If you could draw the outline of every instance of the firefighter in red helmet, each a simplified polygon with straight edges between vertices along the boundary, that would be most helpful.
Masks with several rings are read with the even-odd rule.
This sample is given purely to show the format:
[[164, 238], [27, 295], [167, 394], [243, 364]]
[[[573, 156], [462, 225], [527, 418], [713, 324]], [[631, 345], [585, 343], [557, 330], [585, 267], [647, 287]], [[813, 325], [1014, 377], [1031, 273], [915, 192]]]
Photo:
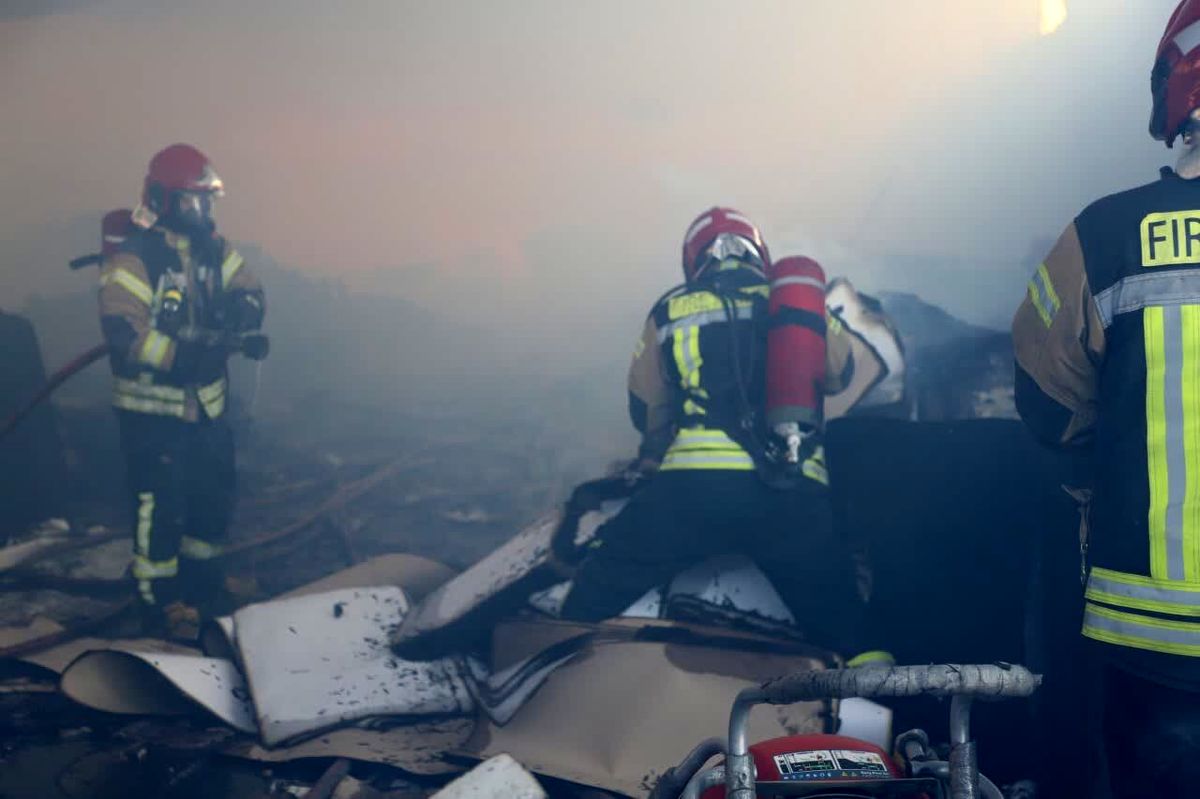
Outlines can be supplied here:
[[[642, 594], [702, 559], [725, 552], [742, 552], [752, 557], [772, 582], [810, 640], [846, 654], [858, 653], [862, 608], [847, 547], [833, 532], [818, 408], [802, 414], [806, 427], [788, 480], [770, 454], [776, 451], [765, 418], [769, 278], [773, 264], [758, 227], [736, 210], [717, 207], [704, 212], [687, 229], [682, 246], [685, 283], [665, 295], [652, 308], [634, 352], [628, 383], [630, 416], [641, 437], [639, 468], [655, 475], [597, 535], [597, 541], [578, 568], [562, 610], [563, 617], [593, 622], [619, 614]], [[823, 275], [813, 262], [797, 258], [811, 272], [800, 279], [815, 293], [816, 309], [805, 318], [820, 365], [811, 377], [824, 389], [837, 390], [850, 375], [849, 343], [836, 319], [825, 315]]]
[[132, 227], [101, 264], [99, 299], [101, 327], [110, 349], [113, 390], [127, 472], [134, 529], [133, 577], [148, 626], [179, 637], [194, 635], [201, 615], [219, 597], [223, 581], [219, 560], [232, 509], [234, 486], [234, 441], [226, 418], [228, 358], [236, 352], [256, 359], [266, 356], [266, 339], [258, 333], [265, 311], [263, 288], [240, 254], [218, 235], [212, 217], [213, 202], [223, 194], [223, 185], [207, 158], [191, 145], [175, 144], [159, 152], [150, 162], [140, 205], [131, 213]]
[[1051, 445], [1076, 448], [1089, 455], [1095, 475], [1085, 547], [1087, 574], [1082, 632], [1096, 678], [1094, 695], [1104, 715], [1099, 727], [1114, 797], [1191, 796], [1200, 782], [1200, 640], [1200, 298], [1200, 0], [1184, 0], [1170, 19], [1152, 71], [1153, 110], [1149, 132], [1170, 147], [1183, 140], [1175, 170], [1165, 168], [1157, 181], [1093, 202], [1074, 219], [1034, 274], [1013, 323], [1017, 409], [1034, 434]]

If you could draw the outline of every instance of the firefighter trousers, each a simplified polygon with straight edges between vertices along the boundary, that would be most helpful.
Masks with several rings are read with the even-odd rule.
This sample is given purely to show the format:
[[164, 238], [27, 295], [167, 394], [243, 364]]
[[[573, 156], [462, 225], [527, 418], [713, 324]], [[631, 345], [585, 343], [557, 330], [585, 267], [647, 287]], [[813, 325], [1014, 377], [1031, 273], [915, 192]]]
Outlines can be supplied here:
[[750, 557], [772, 582], [810, 642], [844, 654], [860, 652], [865, 609], [857, 590], [853, 565], [847, 546], [835, 533], [827, 490], [815, 483], [784, 492], [766, 486], [753, 471], [685, 470], [657, 473], [620, 513], [597, 530], [597, 543], [581, 563], [562, 611], [563, 618], [595, 622], [618, 615], [649, 589], [667, 584], [674, 576], [698, 562], [719, 554], [740, 553]]
[[1200, 786], [1200, 693], [1161, 684], [1136, 675], [1110, 664], [1099, 665], [1100, 679], [1103, 750], [1113, 799], [1147, 799], [1151, 797], [1172, 797], [1195, 796]]
[[118, 411], [122, 449], [127, 463], [127, 480], [134, 521], [134, 555], [133, 572], [143, 604], [160, 607], [179, 599], [202, 607], [217, 596], [223, 580], [219, 559], [231, 519], [235, 488], [235, 452], [232, 431], [223, 418], [192, 423], [171, 417]]

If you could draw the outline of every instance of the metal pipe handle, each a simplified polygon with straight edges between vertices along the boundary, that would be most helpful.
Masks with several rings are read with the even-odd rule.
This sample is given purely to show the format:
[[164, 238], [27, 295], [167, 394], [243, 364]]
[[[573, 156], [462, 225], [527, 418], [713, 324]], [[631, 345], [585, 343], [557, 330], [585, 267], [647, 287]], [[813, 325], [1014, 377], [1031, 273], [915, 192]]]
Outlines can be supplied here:
[[747, 689], [757, 693], [758, 701], [770, 704], [787, 704], [824, 699], [862, 697], [952, 696], [956, 695], [995, 699], [1031, 696], [1043, 680], [1023, 666], [1006, 664], [982, 665], [947, 665], [888, 667], [865, 667], [839, 670], [799, 672], [769, 681], [758, 689]]

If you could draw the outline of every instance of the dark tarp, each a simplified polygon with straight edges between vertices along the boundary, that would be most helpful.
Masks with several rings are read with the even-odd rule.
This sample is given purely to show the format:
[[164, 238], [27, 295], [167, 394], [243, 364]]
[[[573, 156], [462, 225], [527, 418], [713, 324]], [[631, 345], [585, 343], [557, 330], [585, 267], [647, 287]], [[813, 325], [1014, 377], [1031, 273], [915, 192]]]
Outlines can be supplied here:
[[[65, 463], [55, 414], [49, 403], [44, 403], [0, 443], [0, 537], [7, 537], [61, 511], [61, 489], [65, 475]], [[46, 376], [34, 327], [26, 319], [0, 312], [0, 405], [0, 424], [21, 407], [43, 386]]]
[[[1061, 485], [1079, 483], [1078, 464], [1037, 444], [1018, 421], [985, 420], [945, 423], [916, 423], [885, 419], [844, 419], [830, 423], [827, 441], [836, 519], [845, 534], [867, 545], [874, 571], [872, 615], [880, 647], [890, 650], [903, 663], [1019, 661], [1046, 675], [1043, 687], [1033, 702], [976, 706], [973, 728], [980, 743], [980, 766], [995, 779], [1005, 781], [1028, 776], [1030, 753], [1046, 752], [1046, 763], [1075, 763], [1074, 772], [1086, 772], [1078, 656], [1082, 607], [1077, 509]], [[948, 706], [927, 699], [896, 702], [898, 730], [922, 725], [935, 740], [947, 740]], [[1070, 783], [1078, 774], [1037, 774], [1052, 796], [1084, 795]]]

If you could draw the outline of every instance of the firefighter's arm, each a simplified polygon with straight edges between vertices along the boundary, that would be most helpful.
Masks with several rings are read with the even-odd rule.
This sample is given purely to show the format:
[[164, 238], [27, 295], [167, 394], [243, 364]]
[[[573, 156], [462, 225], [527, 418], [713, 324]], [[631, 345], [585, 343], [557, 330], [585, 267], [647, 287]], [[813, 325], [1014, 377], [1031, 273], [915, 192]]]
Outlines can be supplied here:
[[221, 269], [222, 288], [228, 304], [226, 314], [228, 326], [235, 332], [240, 333], [261, 329], [266, 309], [264, 292], [260, 281], [241, 255], [230, 245], [226, 242]]
[[837, 315], [831, 312], [826, 312], [826, 372], [824, 390], [826, 395], [836, 394], [846, 389], [852, 380], [854, 368], [851, 335]]
[[102, 264], [100, 277], [99, 304], [102, 330], [113, 358], [117, 363], [132, 364], [165, 372], [171, 371], [175, 364], [178, 352], [178, 343], [172, 337], [154, 329], [151, 323], [151, 309], [154, 298], [154, 291], [149, 282], [145, 265], [136, 255], [122, 252], [105, 259]]
[[639, 451], [639, 459], [658, 464], [669, 446], [674, 433], [671, 412], [669, 388], [661, 361], [657, 326], [652, 316], [647, 321], [641, 337], [636, 345], [628, 376], [629, 411], [632, 424], [643, 435]]
[[1086, 443], [1094, 429], [1097, 417], [1097, 391], [1098, 369], [1105, 352], [1105, 334], [1098, 307], [1089, 287], [1083, 252], [1076, 227], [1073, 223], [1063, 234], [1029, 283], [1026, 297], [1015, 315], [1012, 331], [1016, 362], [1015, 397], [1017, 409], [1025, 423], [1040, 440], [1051, 445], [1077, 445]]

